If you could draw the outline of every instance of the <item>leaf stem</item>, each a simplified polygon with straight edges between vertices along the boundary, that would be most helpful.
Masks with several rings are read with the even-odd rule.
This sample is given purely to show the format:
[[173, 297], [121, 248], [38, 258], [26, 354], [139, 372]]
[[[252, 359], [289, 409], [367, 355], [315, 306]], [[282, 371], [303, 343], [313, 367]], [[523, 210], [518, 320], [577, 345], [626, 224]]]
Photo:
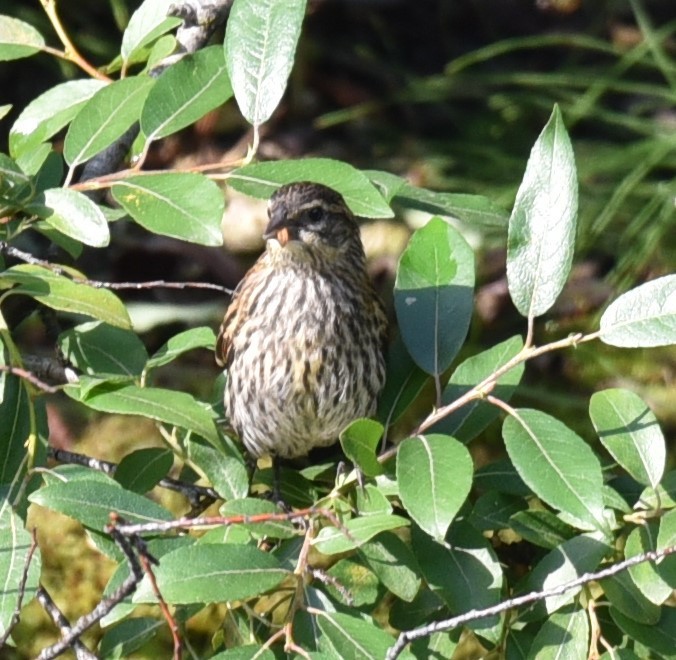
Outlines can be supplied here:
[[58, 16], [56, 9], [56, 0], [39, 0], [42, 6], [65, 49], [62, 55], [52, 49], [42, 48], [46, 51], [70, 61], [78, 66], [93, 78], [111, 83], [111, 78], [100, 72], [85, 59], [79, 52], [71, 41], [62, 24]]

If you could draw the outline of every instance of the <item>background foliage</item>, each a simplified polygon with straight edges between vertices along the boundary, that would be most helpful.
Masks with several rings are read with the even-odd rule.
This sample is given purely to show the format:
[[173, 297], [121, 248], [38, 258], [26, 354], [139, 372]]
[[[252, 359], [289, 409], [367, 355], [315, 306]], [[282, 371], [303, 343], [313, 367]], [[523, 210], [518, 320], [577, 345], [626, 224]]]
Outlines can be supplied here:
[[[673, 17], [667, 3], [609, 3], [601, 9], [575, 3], [386, 3], [382, 6], [239, 0], [207, 46], [193, 49], [187, 20], [167, 16], [166, 1], [73, 8], [44, 0], [43, 7], [12, 3], [0, 21], [0, 76], [5, 77], [0, 185], [2, 255], [1, 554], [0, 632], [12, 635], [15, 657], [34, 657], [59, 635], [44, 629], [44, 594], [51, 594], [72, 621], [103, 602], [87, 640], [101, 658], [167, 655], [168, 627], [155, 603], [161, 593], [186, 653], [196, 657], [259, 657], [301, 650], [317, 657], [384, 657], [397, 637], [416, 657], [546, 657], [612, 653], [622, 658], [673, 656], [675, 559], [641, 563], [558, 594], [556, 587], [649, 551], [674, 548], [676, 479], [668, 449], [673, 432], [673, 347], [676, 340], [674, 245]], [[366, 223], [377, 279], [386, 293], [395, 279], [391, 305], [398, 329], [377, 421], [359, 419], [340, 436], [343, 452], [369, 479], [361, 491], [354, 472], [335, 473], [335, 458], [324, 456], [284, 473], [283, 496], [297, 510], [296, 521], [259, 496], [270, 485], [270, 468], [260, 464], [250, 489], [242, 452], [220, 424], [222, 383], [211, 363], [216, 316], [227, 304], [204, 285], [234, 285], [251, 257], [222, 252], [224, 196], [233, 210], [240, 194], [264, 199], [281, 183], [308, 178], [334, 186]], [[111, 167], [101, 153], [126, 141], [134, 168]], [[495, 605], [488, 615], [436, 628], [431, 624]], [[180, 517], [210, 507], [199, 532], [177, 534], [194, 523]], [[414, 230], [400, 259], [395, 244], [403, 223]], [[542, 589], [532, 604], [500, 608], [508, 600]], [[75, 444], [73, 416], [93, 440]], [[159, 565], [150, 570], [139, 532]], [[131, 593], [115, 605], [112, 596], [125, 583]], [[88, 453], [103, 464], [56, 448]]]

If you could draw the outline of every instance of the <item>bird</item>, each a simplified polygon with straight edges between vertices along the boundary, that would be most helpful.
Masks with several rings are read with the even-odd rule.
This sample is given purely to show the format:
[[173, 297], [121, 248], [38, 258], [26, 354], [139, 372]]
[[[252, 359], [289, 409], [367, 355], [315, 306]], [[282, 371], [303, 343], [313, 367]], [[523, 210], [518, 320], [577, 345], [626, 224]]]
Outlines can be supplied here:
[[272, 195], [268, 204], [268, 224], [264, 234], [266, 249], [236, 287], [219, 330], [216, 346], [216, 361], [228, 373], [223, 400], [228, 421], [253, 460], [270, 455], [273, 463], [273, 496], [279, 498], [279, 460], [305, 457], [311, 449], [333, 445], [344, 428], [357, 418], [374, 416], [385, 381], [385, 353], [388, 325], [386, 312], [367, 274], [365, 254], [357, 221], [340, 193], [322, 184], [304, 181], [282, 185]]

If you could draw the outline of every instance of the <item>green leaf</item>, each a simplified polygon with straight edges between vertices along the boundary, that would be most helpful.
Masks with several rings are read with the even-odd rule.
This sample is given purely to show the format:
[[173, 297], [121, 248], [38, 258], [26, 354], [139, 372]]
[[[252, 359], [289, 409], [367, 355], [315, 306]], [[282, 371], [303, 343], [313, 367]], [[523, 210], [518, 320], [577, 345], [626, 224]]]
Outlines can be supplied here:
[[28, 568], [25, 589], [21, 592], [20, 587], [32, 541], [31, 534], [25, 530], [21, 518], [13, 511], [8, 499], [2, 498], [0, 502], [0, 636], [3, 636], [13, 623], [12, 619], [20, 599], [23, 597], [23, 604], [28, 603], [39, 586], [41, 564], [40, 551], [36, 551]]
[[0, 213], [7, 214], [17, 209], [21, 209], [26, 203], [28, 203], [35, 193], [35, 185], [31, 178], [22, 171], [21, 167], [6, 155], [0, 153]]
[[408, 545], [392, 532], [383, 532], [371, 541], [364, 544], [359, 548], [359, 554], [383, 584], [394, 594], [405, 601], [411, 602], [418, 592], [421, 582], [419, 574], [420, 570], [415, 557]]
[[4, 105], [0, 105], [0, 119], [2, 119], [12, 110], [13, 106], [12, 104], [2, 104]]
[[656, 418], [650, 409], [639, 396], [628, 390], [616, 388], [595, 393], [591, 398], [589, 411], [592, 421], [602, 443], [615, 460], [640, 484], [656, 487], [662, 478], [666, 462], [666, 449], [664, 437]]
[[130, 61], [139, 50], [176, 26], [181, 24], [181, 18], [167, 17], [169, 3], [165, 0], [145, 0], [141, 5], [132, 15], [122, 37], [121, 54], [125, 61]]
[[486, 491], [493, 490], [503, 493], [525, 497], [531, 495], [531, 491], [519, 475], [514, 466], [508, 459], [501, 459], [483, 466], [476, 471], [474, 481], [474, 486], [480, 490]]
[[[657, 540], [657, 549], [660, 550], [676, 547], [676, 508], [664, 514], [660, 520], [660, 527]], [[674, 589], [676, 589], [676, 557], [673, 553], [661, 561], [657, 566], [658, 573], [662, 579]]]
[[[289, 572], [281, 568], [275, 557], [254, 547], [244, 545], [204, 544], [180, 548], [164, 556], [159, 567], [153, 569], [161, 594], [168, 604], [208, 603], [241, 600], [259, 595], [273, 588], [289, 576]], [[134, 603], [156, 602], [156, 597], [146, 575], [133, 598]]]
[[143, 523], [172, 520], [172, 515], [168, 510], [145, 497], [125, 490], [113, 482], [106, 483], [98, 480], [78, 480], [60, 483], [44, 487], [30, 495], [29, 500], [36, 504], [62, 513], [79, 521], [86, 526], [101, 531], [110, 521], [110, 513], [116, 513], [128, 523]]
[[478, 498], [475, 503], [470, 516], [469, 521], [476, 530], [487, 531], [505, 529], [511, 527], [512, 516], [527, 509], [527, 502], [522, 498], [493, 491], [489, 491]]
[[143, 494], [153, 489], [170, 471], [174, 461], [173, 452], [164, 448], [153, 447], [136, 450], [127, 455], [121, 460], [116, 469], [114, 475], [115, 480], [125, 489], [136, 493]]
[[560, 658], [586, 658], [589, 650], [589, 625], [587, 613], [583, 608], [571, 606], [551, 615], [541, 627], [532, 643], [528, 656], [528, 660], [560, 660]]
[[[41, 266], [26, 264], [20, 264], [1, 273], [3, 279], [18, 284], [8, 294], [20, 294], [30, 296], [52, 309], [94, 317], [114, 326], [129, 328], [131, 324], [126, 308], [116, 295], [108, 290], [94, 288], [86, 284], [76, 282]], [[69, 269], [74, 276], [85, 279], [81, 274]]]
[[676, 469], [666, 473], [657, 488], [647, 487], [640, 495], [635, 507], [646, 510], [663, 508], [667, 509], [676, 507]]
[[[27, 388], [23, 380], [13, 375], [2, 373], [0, 379], [0, 485], [13, 485], [7, 498], [15, 496], [14, 490], [18, 488], [26, 473], [27, 466], [26, 455], [26, 443], [32, 431], [31, 427], [32, 405]], [[5, 364], [4, 349], [0, 344], [0, 362]], [[4, 506], [4, 499], [0, 499], [0, 506]]]
[[[452, 374], [442, 394], [442, 405], [446, 405], [456, 400], [492, 374], [520, 352], [523, 348], [523, 341], [521, 337], [515, 336], [463, 361]], [[481, 433], [499, 414], [498, 408], [479, 399], [475, 399], [446, 417], [433, 427], [433, 431], [454, 436], [463, 443], [467, 443]], [[520, 363], [499, 378], [491, 394], [504, 401], [509, 401], [521, 380], [525, 366], [524, 362]]]
[[479, 195], [434, 192], [405, 183], [399, 188], [392, 197], [392, 203], [411, 209], [417, 210], [449, 218], [455, 218], [473, 226], [505, 228], [507, 224], [508, 214], [486, 197]]
[[[352, 607], [362, 607], [366, 605], [374, 606], [379, 596], [379, 581], [377, 577], [370, 569], [357, 559], [345, 558], [338, 561], [327, 571], [328, 575], [334, 584], [328, 583], [327, 590], [333, 599], [344, 605]], [[335, 585], [340, 585], [340, 590]]]
[[636, 586], [628, 572], [623, 572], [600, 581], [600, 585], [603, 589], [611, 605], [637, 622], [648, 624], [656, 623], [660, 617], [660, 607], [647, 599]]
[[588, 444], [562, 423], [554, 418], [537, 410], [518, 409], [515, 416], [506, 417], [503, 426], [503, 435], [509, 456], [523, 480], [542, 500], [572, 517], [582, 529], [605, 529], [607, 525], [603, 517], [602, 484], [603, 480], [600, 463]]
[[225, 59], [237, 102], [243, 116], [254, 126], [258, 126], [269, 119], [282, 98], [293, 65], [295, 52], [305, 11], [306, 0], [258, 0], [254, 3], [244, 0], [234, 0], [227, 23], [224, 45]]
[[324, 158], [306, 158], [306, 159], [265, 162], [247, 165], [230, 173], [228, 183], [233, 189], [256, 198], [267, 199], [281, 185], [294, 182], [309, 181], [326, 185], [340, 193], [349, 207], [355, 215], [368, 218], [392, 217], [393, 213], [379, 192], [363, 173], [345, 162]]
[[532, 149], [522, 182], [519, 188], [509, 224], [507, 259], [507, 276], [510, 295], [519, 312], [529, 318], [540, 316], [551, 308], [567, 280], [573, 257], [578, 200], [577, 179], [573, 150], [559, 108], [555, 106], [550, 118]]
[[127, 658], [149, 640], [158, 635], [165, 624], [163, 620], [152, 617], [134, 617], [120, 623], [113, 628], [105, 632], [101, 640], [97, 653], [104, 658]]
[[109, 244], [110, 236], [108, 224], [101, 208], [82, 193], [74, 190], [63, 188], [54, 188], [45, 191], [36, 198], [26, 210], [35, 214], [61, 233], [85, 244], [95, 247], [103, 247]]
[[194, 173], [162, 173], [150, 175], [133, 176], [113, 184], [111, 191], [113, 196], [134, 220], [149, 231], [203, 245], [218, 246], [222, 244], [222, 237], [220, 225], [224, 207], [224, 198], [218, 186], [203, 175]]
[[362, 660], [382, 660], [386, 655], [388, 650], [394, 643], [394, 639], [372, 621], [367, 621], [357, 617], [336, 612], [321, 612], [317, 617], [317, 622], [327, 644], [335, 656], [341, 658], [358, 658]]
[[135, 76], [116, 81], [96, 92], [79, 111], [73, 120], [66, 135], [63, 152], [67, 163], [73, 167], [88, 160], [111, 144], [128, 130], [132, 124], [138, 120], [145, 100], [155, 81], [151, 77]]
[[472, 250], [465, 240], [455, 229], [440, 218], [432, 218], [424, 227], [415, 232], [400, 259], [394, 291], [395, 307], [402, 337], [411, 356], [420, 367], [428, 373], [439, 376], [451, 363], [466, 337], [473, 308], [474, 267], [474, 256]]
[[10, 130], [9, 141], [10, 155], [16, 156], [33, 150], [42, 142], [50, 138], [72, 120], [84, 104], [99, 90], [107, 84], [103, 81], [87, 79], [64, 82], [53, 87], [30, 102], [21, 113]]
[[211, 328], [203, 326], [187, 330], [179, 333], [171, 338], [162, 346], [155, 353], [147, 362], [146, 369], [150, 369], [159, 367], [168, 364], [184, 353], [199, 348], [205, 348], [211, 351], [215, 349], [216, 338], [214, 332]]
[[524, 511], [520, 511], [512, 515], [510, 519], [510, 527], [518, 534], [531, 543], [550, 550], [556, 548], [568, 539], [573, 538], [576, 534], [575, 530], [550, 511], [529, 509]]
[[246, 497], [249, 489], [249, 477], [245, 466], [239, 457], [228, 455], [216, 445], [203, 443], [197, 438], [190, 438], [186, 444], [187, 453], [192, 465], [204, 474], [218, 494], [226, 500], [234, 500]]
[[73, 398], [81, 401], [94, 410], [111, 413], [142, 416], [194, 432], [216, 445], [219, 441], [214, 421], [214, 413], [207, 405], [198, 401], [188, 393], [159, 388], [144, 388], [130, 384], [103, 383], [94, 385], [83, 377], [78, 386], [71, 385], [65, 388], [66, 393]]
[[223, 50], [216, 45], [186, 56], [165, 70], [149, 93], [141, 114], [141, 128], [149, 142], [168, 136], [193, 123], [212, 110], [220, 106], [233, 95], [225, 65]]
[[[456, 522], [452, 526], [446, 541], [442, 544], [435, 542], [414, 525], [412, 532], [412, 544], [414, 553], [427, 583], [432, 590], [442, 597], [449, 607], [452, 614], [459, 614], [475, 609], [482, 609], [495, 605], [500, 602], [503, 579], [502, 569], [493, 549], [484, 537], [466, 522]], [[488, 630], [500, 620], [497, 616], [480, 619], [468, 625], [474, 630]]]
[[387, 428], [397, 422], [408, 408], [417, 398], [430, 378], [427, 374], [415, 364], [407, 350], [399, 334], [388, 349], [385, 387], [379, 398], [377, 417]]
[[[605, 555], [611, 551], [609, 547], [593, 535], [583, 534], [565, 541], [546, 555], [532, 570], [528, 576], [523, 587], [523, 592], [538, 591], [546, 589], [552, 589], [578, 578], [585, 573], [595, 570]], [[551, 613], [572, 602], [575, 596], [582, 588], [578, 587], [559, 595], [549, 597], [531, 606], [532, 614], [529, 619], [544, 617], [544, 612]]]
[[676, 344], [676, 275], [667, 275], [638, 286], [617, 298], [604, 312], [600, 321], [600, 338], [604, 343], [620, 347], [652, 347]]
[[[674, 564], [676, 560], [672, 557], [664, 558], [658, 567], [651, 561], [643, 562], [628, 569], [632, 579], [641, 592], [648, 600], [657, 605], [663, 604], [672, 593], [672, 588], [660, 575], [659, 569], [668, 562]], [[658, 545], [657, 541], [659, 529], [656, 521], [649, 521], [632, 530], [627, 539], [624, 550], [627, 559], [637, 555], [656, 550]]]
[[[279, 514], [283, 513], [280, 507], [272, 502], [255, 498], [236, 499], [226, 502], [220, 509], [220, 514], [224, 516], [263, 516], [271, 514]], [[289, 520], [269, 520], [260, 522], [254, 522], [234, 523], [248, 530], [257, 538], [269, 537], [280, 539], [292, 538], [298, 534]]]
[[99, 377], [109, 374], [133, 377], [141, 374], [147, 359], [147, 353], [144, 344], [135, 333], [100, 322], [88, 322], [67, 330], [59, 335], [58, 344], [61, 351], [71, 364], [86, 374]]
[[340, 442], [346, 457], [368, 477], [373, 477], [383, 473], [383, 468], [378, 461], [376, 455], [378, 444], [383, 434], [383, 427], [379, 422], [369, 419], [357, 419], [340, 433]]
[[6, 15], [0, 15], [0, 61], [6, 61], [18, 59], [30, 56], [40, 51], [45, 45], [43, 36], [31, 25], [20, 20]]
[[667, 657], [672, 658], [676, 647], [676, 608], [670, 607], [662, 607], [660, 619], [655, 623], [649, 625], [637, 622], [632, 618], [625, 615], [614, 607], [609, 610], [612, 618], [622, 631], [634, 640], [661, 654], [666, 654]]
[[329, 555], [348, 551], [360, 546], [381, 532], [409, 525], [409, 521], [402, 517], [390, 514], [375, 514], [362, 517], [354, 518], [346, 522], [343, 527], [324, 527], [313, 541], [313, 544], [319, 552]]
[[399, 446], [397, 457], [397, 477], [402, 504], [419, 526], [436, 539], [443, 540], [450, 524], [464, 502], [471, 488], [473, 467], [471, 457], [467, 449], [453, 437], [433, 434], [404, 440]]

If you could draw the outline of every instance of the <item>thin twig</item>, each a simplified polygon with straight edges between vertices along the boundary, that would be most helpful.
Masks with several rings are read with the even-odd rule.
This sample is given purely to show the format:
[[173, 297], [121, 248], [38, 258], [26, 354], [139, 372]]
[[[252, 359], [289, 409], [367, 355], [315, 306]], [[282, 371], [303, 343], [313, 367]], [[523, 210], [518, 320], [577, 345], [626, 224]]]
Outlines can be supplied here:
[[[53, 622], [59, 629], [62, 638], [70, 635], [72, 630], [68, 621], [46, 590], [41, 586], [38, 590], [36, 595], [38, 601], [49, 615]], [[97, 656], [90, 652], [81, 640], [77, 638], [73, 638], [68, 646], [73, 647], [77, 660], [96, 660]]]
[[102, 81], [111, 82], [110, 78], [96, 69], [81, 55], [72, 42], [62, 25], [56, 10], [56, 0], [39, 0], [42, 6], [65, 49], [64, 54], [65, 58], [77, 65], [92, 77]]
[[42, 650], [36, 660], [52, 660], [71, 647], [75, 646], [81, 635], [88, 629], [97, 623], [111, 611], [120, 602], [135, 591], [137, 585], [142, 579], [144, 574], [130, 542], [125, 536], [116, 530], [115, 523], [107, 526], [105, 530], [114, 540], [125, 556], [130, 568], [130, 574], [116, 590], [109, 596], [101, 601], [92, 611], [78, 619], [75, 624], [71, 626], [58, 642]]
[[43, 267], [58, 275], [66, 277], [78, 284], [82, 284], [97, 288], [116, 290], [141, 290], [159, 288], [184, 290], [189, 289], [205, 289], [217, 291], [232, 296], [233, 290], [218, 284], [206, 282], [171, 282], [163, 280], [156, 280], [144, 282], [111, 282], [96, 280], [75, 276], [66, 269], [49, 261], [38, 258], [29, 253], [8, 245], [5, 241], [0, 241], [0, 253], [8, 255], [26, 263]]
[[[523, 362], [546, 353], [565, 348], [575, 347], [580, 344], [597, 339], [601, 333], [596, 332], [588, 334], [576, 333], [563, 339], [538, 347], [524, 347], [519, 353], [489, 376], [452, 402], [435, 410], [415, 429], [409, 434], [413, 436], [423, 433], [428, 430], [448, 415], [474, 400], [483, 399], [494, 389], [500, 377]], [[378, 461], [383, 464], [397, 453], [397, 445], [383, 452], [378, 457]]]
[[461, 615], [429, 624], [413, 630], [402, 632], [395, 643], [388, 651], [387, 660], [395, 660], [409, 643], [413, 640], [428, 636], [436, 632], [447, 632], [467, 623], [498, 614], [517, 607], [554, 596], [560, 595], [586, 584], [613, 576], [633, 566], [649, 561], [655, 562], [669, 555], [676, 553], [676, 545], [660, 550], [650, 551], [639, 554], [594, 573], [586, 573], [576, 579], [555, 587], [529, 593], [525, 595], [512, 598], [490, 607], [483, 609], [474, 609]]
[[46, 383], [41, 380], [31, 372], [19, 367], [14, 367], [10, 365], [0, 365], [0, 371], [5, 372], [23, 379], [30, 383], [40, 390], [50, 394], [60, 391], [61, 387], [59, 386], [52, 386]]
[[[170, 477], [166, 477], [157, 482], [160, 487], [179, 492], [185, 496], [193, 507], [204, 505], [205, 501], [211, 503], [222, 498], [219, 493], [210, 487], [201, 486], [185, 482]], [[50, 447], [48, 451], [49, 458], [61, 463], [81, 465], [111, 475], [116, 471], [117, 464], [112, 462], [98, 459], [66, 450]]]

